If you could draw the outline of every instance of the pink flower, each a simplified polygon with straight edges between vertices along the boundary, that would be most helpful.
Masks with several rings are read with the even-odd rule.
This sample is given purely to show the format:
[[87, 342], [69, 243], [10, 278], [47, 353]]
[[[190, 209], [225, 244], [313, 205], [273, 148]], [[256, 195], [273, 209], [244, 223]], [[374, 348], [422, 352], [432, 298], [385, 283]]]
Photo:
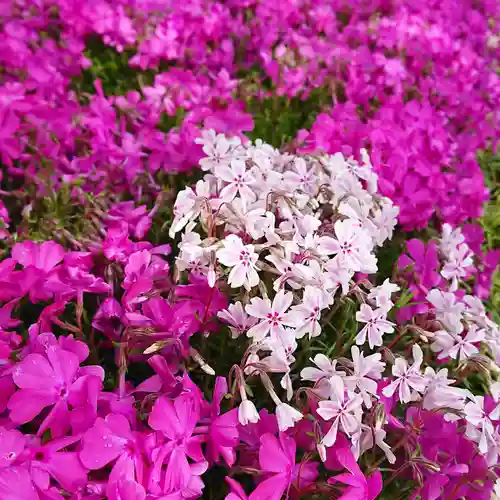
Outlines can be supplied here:
[[258, 498], [265, 498], [269, 500], [280, 500], [285, 492], [287, 493], [293, 481], [293, 475], [295, 464], [296, 445], [294, 440], [281, 432], [278, 438], [270, 434], [265, 434], [260, 438], [259, 463], [263, 472], [273, 473], [270, 477], [259, 484], [253, 493], [253, 497]]
[[218, 313], [218, 317], [230, 325], [229, 328], [232, 334], [232, 338], [236, 338], [242, 334], [247, 332], [247, 330], [256, 324], [258, 320], [246, 314], [241, 302], [238, 301], [234, 304], [230, 304], [228, 308]]
[[412, 365], [408, 364], [407, 360], [401, 357], [396, 358], [395, 362], [392, 368], [392, 374], [394, 378], [392, 382], [382, 390], [383, 396], [390, 397], [398, 390], [399, 400], [403, 403], [407, 403], [413, 400], [419, 400], [419, 393], [423, 393], [427, 387], [427, 382], [420, 372], [420, 367], [423, 360], [423, 354], [421, 348], [415, 343], [412, 350], [414, 361]]
[[394, 330], [394, 324], [386, 319], [387, 312], [381, 308], [374, 310], [367, 304], [362, 304], [360, 310], [356, 314], [356, 320], [366, 324], [358, 334], [356, 337], [356, 344], [363, 345], [367, 339], [371, 350], [376, 346], [381, 346], [383, 343], [383, 334], [388, 333], [392, 333]]
[[245, 206], [255, 200], [256, 196], [250, 187], [255, 181], [251, 172], [246, 170], [246, 165], [243, 160], [233, 159], [229, 166], [222, 165], [218, 167], [215, 173], [216, 176], [226, 182], [227, 184], [220, 192], [220, 199], [225, 202], [231, 202], [237, 194], [239, 194]]
[[129, 422], [123, 415], [115, 414], [110, 414], [104, 419], [98, 417], [92, 428], [85, 433], [82, 439], [82, 448], [79, 454], [80, 459], [84, 466], [91, 470], [97, 470], [116, 460], [111, 471], [108, 486], [108, 491], [114, 491], [113, 483], [123, 478], [133, 481], [142, 481], [145, 465], [140, 450], [140, 443], [143, 436], [131, 431]]
[[248, 330], [247, 335], [257, 341], [264, 339], [269, 332], [273, 338], [286, 338], [285, 326], [293, 327], [298, 325], [291, 312], [286, 312], [292, 303], [293, 299], [293, 293], [280, 290], [274, 298], [272, 304], [269, 299], [264, 299], [257, 297], [252, 298], [249, 305], [246, 306], [246, 312], [251, 316], [260, 319], [260, 322]]
[[344, 491], [340, 499], [347, 500], [374, 500], [382, 490], [382, 476], [379, 470], [374, 471], [371, 476], [367, 478], [361, 471], [350, 450], [344, 446], [334, 451], [337, 459], [342, 466], [350, 472], [337, 475], [328, 479], [329, 484], [334, 484], [338, 482], [342, 483], [348, 486]]
[[259, 276], [257, 270], [256, 263], [258, 259], [258, 254], [254, 252], [254, 245], [244, 245], [240, 237], [234, 235], [230, 235], [223, 240], [224, 248], [218, 250], [216, 254], [220, 263], [224, 265], [232, 268], [228, 278], [228, 283], [234, 288], [244, 286], [247, 291], [259, 283]]
[[24, 267], [24, 271], [20, 280], [21, 287], [24, 293], [28, 293], [32, 302], [49, 299], [52, 295], [46, 285], [46, 281], [53, 273], [57, 272], [58, 266], [64, 257], [64, 250], [62, 246], [52, 241], [45, 242], [41, 244], [37, 244], [31, 241], [15, 244], [12, 250], [12, 258]]
[[238, 410], [235, 408], [225, 413], [221, 414], [220, 406], [222, 399], [228, 391], [226, 379], [222, 377], [217, 377], [215, 385], [211, 413], [211, 421], [207, 438], [208, 442], [207, 449], [207, 458], [212, 461], [217, 462], [221, 456], [230, 467], [236, 462], [236, 456], [235, 447], [239, 444], [238, 419]]
[[361, 395], [357, 394], [352, 396], [348, 396], [347, 399], [344, 398], [325, 401], [320, 401], [317, 412], [324, 420], [329, 421], [333, 419], [332, 425], [326, 435], [323, 437], [322, 444], [327, 447], [333, 446], [336, 441], [339, 428], [349, 436], [358, 430], [361, 424], [361, 406], [363, 402]]
[[81, 412], [85, 412], [91, 424], [96, 412], [96, 400], [101, 382], [104, 378], [104, 370], [98, 366], [79, 367], [80, 360], [77, 355], [54, 344], [47, 349], [47, 358], [37, 353], [29, 354], [22, 362], [17, 365], [12, 378], [19, 389], [10, 399], [8, 405], [10, 412], [10, 418], [17, 424], [22, 424], [30, 421], [34, 418], [46, 407], [52, 407], [51, 411], [40, 426], [39, 433], [43, 433], [46, 429], [51, 428], [54, 436], [60, 436], [67, 430], [70, 425], [77, 425], [70, 420], [77, 417]]
[[176, 492], [189, 486], [192, 476], [192, 472], [188, 457], [200, 465], [206, 463], [201, 448], [201, 444], [204, 439], [203, 435], [193, 436], [193, 432], [200, 417], [200, 404], [196, 397], [188, 393], [184, 393], [173, 400], [166, 397], [161, 397], [157, 400], [149, 417], [149, 425], [154, 429], [162, 432], [167, 440], [157, 455], [154, 465], [153, 480], [159, 473], [163, 464], [167, 464], [164, 480], [163, 492], [167, 493]]

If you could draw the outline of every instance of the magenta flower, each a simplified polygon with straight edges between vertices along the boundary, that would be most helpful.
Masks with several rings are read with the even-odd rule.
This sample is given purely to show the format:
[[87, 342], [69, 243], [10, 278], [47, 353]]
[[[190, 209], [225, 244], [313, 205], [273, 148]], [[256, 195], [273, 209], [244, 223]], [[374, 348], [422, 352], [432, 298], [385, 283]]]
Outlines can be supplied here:
[[62, 246], [52, 241], [45, 242], [41, 244], [37, 244], [31, 241], [15, 244], [12, 250], [12, 257], [14, 261], [23, 266], [24, 270], [19, 283], [24, 293], [28, 293], [32, 302], [49, 299], [52, 295], [50, 291], [46, 287], [46, 280], [58, 270], [58, 266], [64, 258], [64, 250]]
[[238, 409], [235, 408], [221, 415], [220, 412], [220, 404], [224, 396], [228, 391], [226, 379], [222, 377], [217, 377], [215, 385], [212, 405], [210, 418], [211, 420], [207, 437], [207, 458], [212, 461], [217, 462], [221, 456], [230, 467], [235, 463], [236, 459], [235, 447], [239, 444], [239, 435], [238, 428], [239, 424], [238, 415]]
[[[180, 491], [189, 486], [193, 475], [192, 465], [188, 462], [188, 458], [192, 459], [195, 463], [201, 465], [205, 464], [205, 459], [201, 447], [204, 437], [200, 435], [192, 435], [200, 417], [200, 404], [197, 398], [187, 392], [172, 400], [166, 397], [162, 397], [157, 400], [149, 417], [149, 425], [154, 429], [161, 432], [167, 440], [154, 457], [152, 475], [150, 480], [156, 483], [164, 493], [172, 493]], [[164, 477], [160, 480], [163, 463], [167, 465]]]
[[[260, 437], [259, 463], [262, 471], [273, 474], [259, 484], [253, 493], [253, 498], [258, 499], [280, 500], [285, 493], [288, 495], [292, 483], [297, 480], [300, 464], [295, 465], [296, 443], [292, 438], [280, 433], [278, 438], [270, 434], [265, 434]], [[297, 484], [297, 489], [305, 485], [303, 484]]]
[[332, 484], [339, 482], [348, 486], [340, 498], [344, 500], [374, 500], [382, 490], [382, 474], [377, 470], [368, 478], [363, 474], [359, 467], [350, 450], [346, 446], [335, 450], [337, 461], [350, 473], [345, 473], [329, 478], [328, 482]]
[[119, 340], [122, 328], [122, 322], [123, 312], [120, 304], [114, 297], [108, 297], [103, 302], [94, 316], [92, 326], [96, 329], [100, 331], [109, 338], [113, 340]]
[[142, 482], [144, 478], [145, 470], [144, 458], [141, 453], [141, 440], [147, 436], [132, 431], [129, 422], [123, 415], [115, 414], [109, 414], [105, 419], [97, 418], [93, 427], [86, 432], [82, 439], [82, 448], [78, 455], [83, 465], [91, 470], [101, 469], [111, 462], [115, 461], [109, 477], [108, 491], [115, 491], [114, 483], [119, 481], [123, 478], [127, 480]]
[[[61, 436], [72, 424], [71, 420], [81, 412], [90, 410], [87, 416], [92, 419], [92, 406], [88, 392], [91, 384], [100, 384], [104, 377], [104, 372], [100, 366], [79, 368], [80, 359], [74, 353], [55, 345], [47, 348], [47, 358], [37, 353], [29, 354], [22, 362], [17, 365], [13, 374], [13, 379], [19, 390], [10, 398], [8, 405], [11, 420], [17, 424], [22, 424], [33, 420], [44, 408], [51, 407], [52, 409], [39, 428], [39, 435], [47, 429], [51, 429], [54, 436]], [[93, 394], [96, 403], [97, 394]]]

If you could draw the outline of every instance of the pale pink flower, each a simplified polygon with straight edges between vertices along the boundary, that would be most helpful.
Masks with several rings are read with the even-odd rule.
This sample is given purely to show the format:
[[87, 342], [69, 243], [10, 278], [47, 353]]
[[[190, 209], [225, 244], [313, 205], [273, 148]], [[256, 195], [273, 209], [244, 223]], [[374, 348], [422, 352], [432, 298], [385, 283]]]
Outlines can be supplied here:
[[290, 327], [296, 327], [297, 325], [295, 320], [291, 314], [286, 312], [292, 303], [293, 299], [292, 293], [280, 290], [274, 298], [272, 304], [269, 299], [263, 299], [259, 297], [254, 297], [246, 308], [246, 312], [251, 316], [262, 320], [246, 333], [256, 341], [260, 341], [264, 339], [269, 332], [273, 338], [286, 338], [285, 326]]
[[240, 404], [238, 408], [238, 419], [241, 425], [246, 425], [249, 423], [257, 423], [260, 418], [259, 414], [253, 402], [245, 398]]
[[353, 361], [353, 370], [352, 375], [348, 375], [344, 377], [345, 384], [348, 390], [353, 391], [357, 390], [362, 397], [367, 408], [371, 408], [372, 404], [372, 397], [377, 395], [377, 380], [381, 378], [381, 374], [386, 364], [382, 362], [380, 353], [370, 355], [365, 358], [363, 354], [356, 345], [351, 348], [351, 353]]
[[473, 400], [467, 403], [464, 408], [464, 413], [467, 424], [466, 435], [477, 442], [481, 453], [486, 454], [490, 445], [494, 443], [494, 438], [493, 438], [495, 426], [491, 420], [497, 420], [500, 416], [500, 405], [495, 408], [490, 414], [486, 413], [484, 406], [484, 396], [474, 396]]
[[413, 365], [409, 365], [406, 359], [401, 357], [396, 358], [395, 363], [392, 368], [392, 373], [394, 380], [382, 390], [383, 396], [390, 397], [398, 390], [399, 400], [403, 403], [407, 403], [413, 400], [419, 400], [419, 393], [423, 393], [427, 387], [427, 382], [420, 372], [420, 367], [423, 360], [423, 354], [421, 348], [415, 344], [412, 349], [414, 361]]
[[399, 286], [390, 282], [388, 277], [381, 286], [375, 287], [371, 289], [368, 295], [368, 299], [374, 302], [377, 307], [385, 311], [389, 311], [393, 307], [393, 303], [391, 299], [392, 294], [400, 290]]
[[383, 334], [388, 333], [392, 333], [394, 330], [394, 324], [386, 319], [386, 312], [382, 309], [377, 309], [373, 310], [368, 304], [362, 304], [360, 310], [356, 314], [356, 320], [366, 324], [358, 334], [356, 337], [356, 344], [363, 345], [367, 339], [371, 350], [375, 346], [381, 346], [383, 343]]
[[174, 217], [169, 231], [169, 235], [172, 239], [177, 232], [184, 228], [188, 223], [188, 222], [197, 218], [203, 209], [209, 209], [210, 205], [208, 200], [210, 196], [210, 183], [206, 181], [201, 180], [197, 182], [194, 191], [190, 186], [178, 193], [173, 209]]
[[316, 337], [321, 334], [321, 326], [319, 322], [322, 310], [329, 306], [325, 299], [325, 295], [323, 291], [317, 288], [309, 286], [306, 286], [302, 299], [302, 304], [292, 307], [291, 313], [296, 318], [297, 324], [302, 325], [297, 328], [295, 333], [297, 338], [302, 338], [305, 334], [309, 334], [309, 338]]
[[294, 426], [296, 422], [301, 420], [303, 418], [303, 414], [291, 406], [286, 403], [280, 402], [276, 408], [276, 415], [279, 429], [283, 432], [290, 428]]
[[240, 237], [232, 234], [223, 239], [224, 248], [220, 249], [216, 252], [217, 259], [224, 265], [232, 268], [228, 278], [228, 282], [234, 289], [242, 286], [248, 291], [259, 283], [259, 277], [257, 272], [256, 263], [258, 259], [258, 254], [254, 252], [254, 245], [244, 245]]
[[247, 171], [245, 162], [243, 160], [233, 159], [230, 164], [230, 166], [220, 166], [216, 172], [217, 177], [228, 183], [220, 192], [220, 199], [225, 202], [231, 202], [238, 193], [246, 205], [247, 204], [255, 200], [256, 196], [255, 194], [249, 186], [253, 184], [256, 181], [250, 171]]
[[431, 348], [434, 352], [439, 352], [438, 359], [442, 359], [448, 357], [462, 361], [479, 352], [479, 350], [474, 344], [482, 341], [485, 337], [485, 333], [484, 329], [480, 329], [475, 325], [473, 324], [469, 326], [467, 334], [463, 338], [462, 334], [442, 330], [435, 333], [433, 345], [432, 343]]
[[237, 302], [234, 304], [230, 304], [228, 308], [219, 312], [218, 317], [229, 325], [229, 327], [233, 339], [238, 337], [243, 333], [247, 332], [247, 330], [256, 324], [258, 320], [255, 318], [248, 315], [245, 311], [241, 302]]
[[333, 420], [332, 426], [322, 440], [322, 444], [327, 447], [333, 446], [335, 444], [339, 428], [346, 434], [350, 436], [358, 430], [361, 424], [361, 407], [363, 400], [359, 394], [349, 396], [344, 401], [344, 398], [325, 401], [320, 401], [317, 412], [324, 420], [328, 421]]
[[426, 299], [434, 306], [435, 310], [436, 318], [443, 323], [446, 327], [457, 331], [461, 331], [461, 324], [462, 314], [465, 308], [464, 304], [456, 301], [456, 297], [454, 293], [450, 292], [444, 292], [437, 289], [433, 289], [427, 294]]
[[370, 247], [372, 242], [369, 234], [350, 219], [341, 221], [337, 221], [334, 226], [336, 238], [325, 236], [320, 237], [319, 251], [326, 255], [330, 255], [335, 254], [334, 260], [339, 260], [343, 267], [346, 267], [356, 272], [373, 273], [377, 271], [377, 261], [374, 255], [370, 251]]
[[234, 156], [234, 149], [242, 143], [238, 137], [228, 139], [224, 134], [216, 134], [214, 130], [202, 131], [202, 137], [195, 139], [195, 143], [202, 145], [202, 149], [206, 156], [199, 161], [202, 170], [206, 171], [210, 170], [217, 171], [219, 167], [225, 167], [229, 166]]

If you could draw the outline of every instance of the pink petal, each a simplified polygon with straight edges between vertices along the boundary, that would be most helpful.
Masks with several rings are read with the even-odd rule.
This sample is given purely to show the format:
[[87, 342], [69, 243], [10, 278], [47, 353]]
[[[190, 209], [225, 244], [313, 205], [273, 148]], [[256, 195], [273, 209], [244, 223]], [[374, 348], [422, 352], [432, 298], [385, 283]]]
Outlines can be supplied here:
[[71, 452], [60, 452], [53, 454], [47, 466], [49, 472], [64, 489], [75, 493], [80, 487], [85, 485], [87, 481], [87, 470], [82, 464], [78, 457], [77, 453]]
[[79, 366], [79, 361], [77, 356], [72, 352], [64, 350], [57, 346], [50, 346], [47, 351], [47, 356], [54, 370], [54, 372], [58, 379], [64, 382], [68, 387], [73, 381]]
[[162, 431], [171, 439], [176, 439], [183, 435], [183, 426], [179, 420], [174, 406], [168, 397], [160, 397], [155, 403], [152, 411], [149, 417], [148, 423], [153, 429]]
[[278, 439], [271, 434], [264, 434], [260, 439], [259, 462], [262, 469], [270, 472], [283, 473], [290, 470], [293, 465], [285, 454]]
[[17, 386], [23, 389], [38, 389], [47, 391], [57, 383], [53, 369], [45, 357], [39, 354], [33, 353], [35, 354], [30, 354], [18, 365], [13, 375], [13, 379]]
[[57, 397], [55, 394], [40, 390], [23, 389], [16, 392], [10, 399], [7, 406], [10, 411], [10, 419], [18, 425], [23, 424], [30, 421], [34, 418], [46, 407], [53, 404], [57, 401]]
[[82, 449], [79, 454], [80, 459], [85, 467], [92, 470], [100, 469], [118, 457], [123, 451], [127, 443], [127, 439], [114, 435], [107, 423], [102, 418], [98, 418], [92, 428], [86, 432], [82, 440]]
[[260, 483], [254, 491], [249, 497], [249, 500], [280, 500], [287, 489], [289, 485], [289, 479], [285, 473], [281, 473], [273, 476]]
[[31, 479], [29, 471], [24, 467], [10, 467], [0, 471], [0, 498], [3, 500], [39, 500], [39, 496], [36, 492]]

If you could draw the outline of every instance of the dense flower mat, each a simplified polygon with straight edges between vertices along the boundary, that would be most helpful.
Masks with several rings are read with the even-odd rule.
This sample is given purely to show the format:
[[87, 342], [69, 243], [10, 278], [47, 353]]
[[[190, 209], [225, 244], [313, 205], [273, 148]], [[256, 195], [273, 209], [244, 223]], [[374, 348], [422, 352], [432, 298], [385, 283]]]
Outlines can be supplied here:
[[500, 368], [499, 286], [489, 296], [500, 253], [499, 171], [497, 152], [500, 111], [500, 4], [493, 0], [315, 0], [88, 0], [0, 0], [0, 474], [0, 500], [177, 500], [198, 498], [239, 500], [322, 499], [487, 499], [500, 490]]

